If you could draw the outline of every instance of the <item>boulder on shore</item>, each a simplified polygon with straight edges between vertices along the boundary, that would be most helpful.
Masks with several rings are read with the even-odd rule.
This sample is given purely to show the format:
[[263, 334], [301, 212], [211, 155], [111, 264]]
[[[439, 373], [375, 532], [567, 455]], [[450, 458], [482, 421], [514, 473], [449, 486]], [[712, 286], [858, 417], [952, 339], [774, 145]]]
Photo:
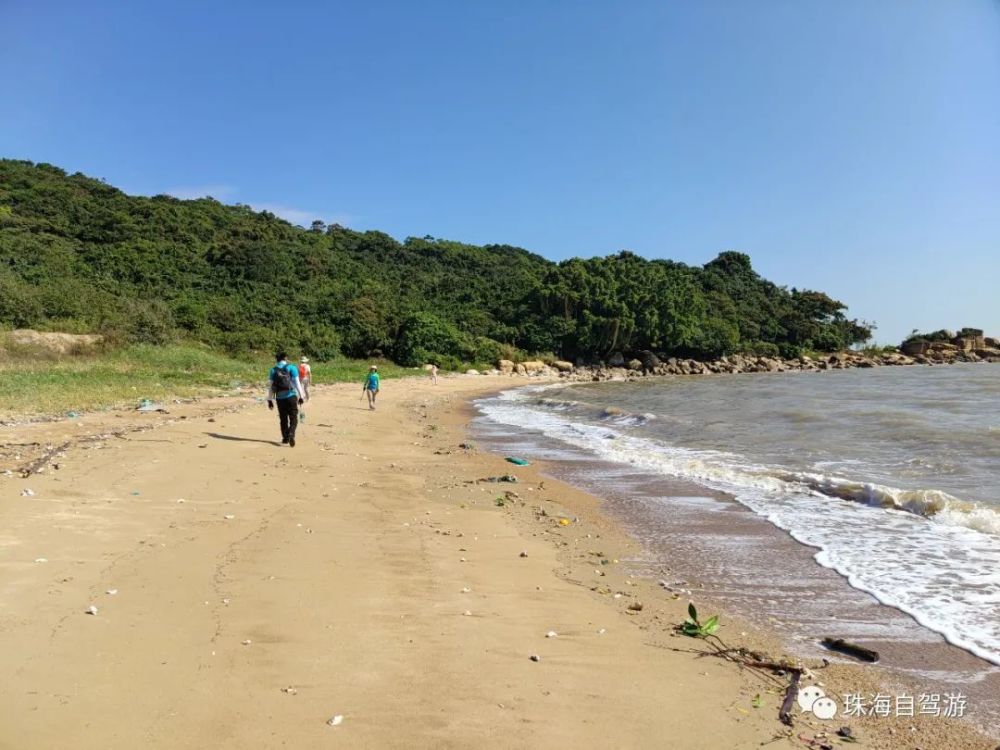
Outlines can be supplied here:
[[566, 361], [557, 360], [553, 362], [553, 367], [560, 372], [571, 372], [574, 368], [573, 363]]
[[645, 350], [638, 353], [637, 359], [641, 362], [642, 368], [648, 371], [651, 371], [658, 367], [661, 363], [660, 358], [651, 351]]

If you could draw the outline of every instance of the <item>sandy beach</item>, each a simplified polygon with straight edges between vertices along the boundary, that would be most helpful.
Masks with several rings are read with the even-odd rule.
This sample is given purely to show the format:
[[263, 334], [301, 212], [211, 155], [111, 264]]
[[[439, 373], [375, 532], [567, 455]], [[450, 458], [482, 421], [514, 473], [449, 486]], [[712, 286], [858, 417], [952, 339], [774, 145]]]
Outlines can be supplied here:
[[[277, 417], [251, 396], [166, 406], [168, 413], [101, 412], [74, 420], [2, 427], [3, 470], [25, 465], [47, 445], [66, 446], [42, 474], [0, 476], [0, 749], [24, 748], [601, 747], [731, 748], [841, 746], [835, 731], [847, 722], [861, 738], [856, 747], [994, 748], [960, 721], [877, 719], [823, 722], [797, 714], [791, 730], [777, 720], [783, 691], [777, 682], [716, 658], [703, 658], [701, 643], [672, 633], [688, 604], [628, 570], [639, 548], [601, 512], [599, 499], [544, 476], [544, 466], [517, 467], [465, 443], [471, 396], [510, 385], [510, 379], [451, 377], [434, 386], [425, 380], [387, 381], [377, 411], [362, 406], [356, 385], [321, 386], [310, 403], [294, 450], [278, 445]], [[780, 653], [752, 624], [723, 617], [726, 643]], [[815, 678], [833, 693], [875, 684], [873, 673], [832, 667]], [[476, 481], [505, 474], [517, 476], [515, 484]]]

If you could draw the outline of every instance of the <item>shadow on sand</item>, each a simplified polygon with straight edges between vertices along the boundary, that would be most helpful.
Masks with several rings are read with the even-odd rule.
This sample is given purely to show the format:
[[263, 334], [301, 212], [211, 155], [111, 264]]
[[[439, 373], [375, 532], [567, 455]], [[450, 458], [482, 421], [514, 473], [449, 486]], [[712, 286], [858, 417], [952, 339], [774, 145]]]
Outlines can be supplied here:
[[205, 434], [215, 439], [231, 441], [246, 442], [256, 442], [280, 447], [282, 443], [275, 441], [235, 436], [211, 432], [206, 432]]

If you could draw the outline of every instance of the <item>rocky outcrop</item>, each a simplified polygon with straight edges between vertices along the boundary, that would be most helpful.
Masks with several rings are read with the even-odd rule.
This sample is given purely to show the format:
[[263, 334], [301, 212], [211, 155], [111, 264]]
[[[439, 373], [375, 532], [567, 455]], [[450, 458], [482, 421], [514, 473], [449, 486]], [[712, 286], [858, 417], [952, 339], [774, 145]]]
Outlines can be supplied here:
[[885, 366], [937, 365], [964, 362], [1000, 362], [1000, 348], [997, 339], [983, 338], [981, 348], [977, 337], [973, 337], [976, 348], [968, 349], [952, 342], [919, 342], [921, 346], [907, 346], [900, 349], [866, 353], [851, 351], [837, 352], [815, 358], [807, 356], [786, 358], [741, 354], [733, 354], [709, 361], [670, 357], [642, 351], [629, 360], [612, 354], [605, 363], [586, 364], [582, 361], [572, 364], [566, 361], [557, 361], [550, 367], [541, 362], [525, 362], [516, 366], [503, 359], [497, 365], [501, 373], [540, 377], [556, 377], [577, 381], [636, 380], [650, 376], [794, 372], [817, 372], [858, 368], [867, 369]]
[[925, 355], [930, 348], [930, 342], [922, 341], [907, 341], [902, 344], [900, 348], [903, 354], [911, 357]]
[[900, 350], [907, 356], [925, 358], [931, 361], [949, 361], [956, 358], [974, 356], [973, 361], [994, 356], [994, 351], [1000, 351], [1000, 341], [994, 338], [985, 337], [981, 329], [965, 328], [956, 335], [949, 331], [942, 331], [909, 339], [901, 343]]

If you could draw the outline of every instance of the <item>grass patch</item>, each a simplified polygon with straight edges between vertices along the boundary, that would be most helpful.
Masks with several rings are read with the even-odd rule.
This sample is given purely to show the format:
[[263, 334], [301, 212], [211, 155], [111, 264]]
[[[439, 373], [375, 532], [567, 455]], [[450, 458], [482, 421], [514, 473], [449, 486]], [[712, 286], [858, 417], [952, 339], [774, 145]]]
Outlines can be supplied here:
[[[265, 395], [268, 370], [274, 361], [269, 356], [232, 358], [198, 345], [184, 344], [163, 346], [137, 345], [104, 353], [81, 355], [54, 355], [50, 352], [29, 352], [22, 348], [0, 354], [0, 415], [53, 415], [92, 410], [100, 408], [136, 404], [144, 397], [158, 402], [171, 398], [222, 395], [247, 386], [258, 386], [261, 395]], [[340, 359], [312, 364], [314, 384], [354, 381], [360, 386], [371, 362], [367, 361]], [[387, 362], [378, 362], [381, 377], [391, 378], [415, 372]]]

